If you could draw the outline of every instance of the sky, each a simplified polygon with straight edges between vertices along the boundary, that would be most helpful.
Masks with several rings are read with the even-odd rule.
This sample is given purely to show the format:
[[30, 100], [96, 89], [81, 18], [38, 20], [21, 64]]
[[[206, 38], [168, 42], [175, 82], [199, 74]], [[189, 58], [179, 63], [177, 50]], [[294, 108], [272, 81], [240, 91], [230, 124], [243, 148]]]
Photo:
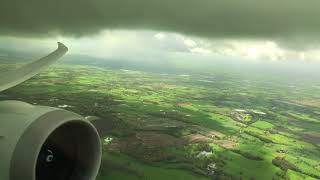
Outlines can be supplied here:
[[198, 58], [218, 58], [227, 60], [234, 58], [255, 61], [320, 61], [320, 22], [317, 17], [320, 17], [320, 1], [316, 0], [240, 0], [133, 0], [32, 0], [28, 1], [20, 0], [5, 0], [0, 7], [0, 48], [9, 48], [21, 51], [30, 51], [45, 52], [56, 47], [55, 41], [60, 41], [66, 44], [70, 50], [69, 54], [82, 54], [105, 58], [118, 58], [133, 59], [140, 58], [150, 59], [157, 58], [165, 60], [169, 57], [180, 55]]

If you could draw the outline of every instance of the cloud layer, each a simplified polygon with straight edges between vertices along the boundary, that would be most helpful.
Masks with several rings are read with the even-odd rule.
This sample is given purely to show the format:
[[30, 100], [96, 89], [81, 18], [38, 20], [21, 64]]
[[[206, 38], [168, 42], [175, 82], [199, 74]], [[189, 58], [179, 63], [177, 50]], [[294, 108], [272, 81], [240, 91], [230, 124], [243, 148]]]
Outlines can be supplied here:
[[1, 2], [0, 11], [0, 33], [8, 35], [23, 35], [28, 36], [33, 35], [37, 36], [42, 35], [44, 36], [60, 34], [77, 36], [95, 33], [105, 29], [146, 29], [176, 32], [211, 38], [251, 38], [276, 39], [286, 43], [290, 38], [290, 46], [294, 47], [296, 43], [305, 42], [305, 45], [311, 46], [318, 43], [313, 37], [320, 34], [320, 21], [318, 20], [320, 16], [320, 0], [314, 0], [214, 0], [66, 0], [5, 0]]
[[257, 61], [261, 60], [278, 61], [284, 61], [288, 60], [293, 61], [299, 60], [304, 61], [315, 61], [320, 62], [320, 52], [319, 48], [304, 50], [299, 50], [283, 48], [276, 41], [254, 40], [237, 40], [231, 39], [209, 40], [205, 38], [200, 38], [174, 33], [170, 33], [155, 31], [126, 31], [120, 30], [112, 31], [108, 30], [100, 33], [99, 35], [86, 37], [70, 37], [36, 38], [6, 37], [0, 37], [0, 57], [1, 55], [1, 49], [5, 49], [14, 50], [18, 52], [44, 54], [56, 48], [56, 41], [64, 42], [69, 48], [69, 54], [80, 54], [109, 59], [140, 59], [149, 60], [160, 59], [165, 61], [169, 54], [184, 54], [184, 56], [197, 57], [195, 60], [200, 57], [205, 57], [213, 59], [230, 59], [237, 58], [245, 60], [250, 60]]

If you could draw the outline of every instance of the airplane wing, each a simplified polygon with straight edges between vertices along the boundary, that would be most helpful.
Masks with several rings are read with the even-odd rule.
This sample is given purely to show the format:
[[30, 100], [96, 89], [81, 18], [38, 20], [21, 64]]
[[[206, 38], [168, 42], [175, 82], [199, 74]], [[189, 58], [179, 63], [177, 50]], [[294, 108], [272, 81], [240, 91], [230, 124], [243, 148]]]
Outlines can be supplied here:
[[46, 68], [63, 56], [68, 50], [68, 48], [63, 44], [59, 42], [58, 43], [58, 47], [55, 51], [44, 57], [38, 60], [32, 62], [22, 67], [15, 70], [9, 71], [4, 73], [0, 73], [0, 92], [15, 86], [31, 78], [37, 74], [42, 70]]

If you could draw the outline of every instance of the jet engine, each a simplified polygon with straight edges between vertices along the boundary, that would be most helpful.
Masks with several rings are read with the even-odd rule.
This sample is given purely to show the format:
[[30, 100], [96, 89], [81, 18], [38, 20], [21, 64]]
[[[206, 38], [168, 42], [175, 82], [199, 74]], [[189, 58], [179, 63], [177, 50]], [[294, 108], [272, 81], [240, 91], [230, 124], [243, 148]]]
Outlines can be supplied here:
[[[9, 100], [11, 101], [0, 101], [0, 180], [94, 180], [98, 172], [101, 158], [101, 152], [100, 139], [97, 131], [93, 125], [87, 120], [81, 116], [75, 113], [61, 109], [50, 107], [32, 105], [24, 102]], [[30, 64], [25, 66], [20, 69], [21, 74], [25, 77], [17, 76], [7, 77], [0, 75], [4, 84], [0, 84], [0, 89], [6, 89], [18, 84], [35, 75], [37, 71], [46, 66], [50, 63], [62, 56], [66, 51], [66, 47], [60, 43], [58, 49], [51, 54], [33, 63], [30, 71]], [[27, 67], [28, 71], [22, 69]], [[5, 80], [7, 78], [12, 80]]]

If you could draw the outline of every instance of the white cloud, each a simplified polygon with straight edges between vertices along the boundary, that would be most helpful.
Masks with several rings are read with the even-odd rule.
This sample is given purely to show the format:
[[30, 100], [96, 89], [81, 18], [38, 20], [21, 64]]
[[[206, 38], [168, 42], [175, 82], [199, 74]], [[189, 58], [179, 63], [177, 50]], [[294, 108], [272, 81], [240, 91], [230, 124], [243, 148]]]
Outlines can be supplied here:
[[253, 41], [243, 40], [217, 40], [219, 41], [215, 41], [211, 46], [211, 49], [213, 49], [215, 53], [221, 54], [227, 56], [239, 57], [241, 58], [253, 60], [274, 60], [272, 61], [281, 60], [299, 60], [300, 58], [301, 57], [296, 54], [301, 52], [296, 52], [281, 47], [275, 42], [271, 41], [257, 40]]
[[178, 41], [182, 42], [186, 47], [191, 48], [196, 47], [197, 45], [197, 43], [195, 42], [196, 41], [188, 37], [184, 36], [180, 34], [176, 34], [175, 39]]
[[185, 45], [192, 48], [193, 47], [197, 46], [197, 43], [194, 41], [190, 39], [185, 38], [183, 42], [184, 42]]
[[191, 50], [189, 51], [193, 53], [204, 54], [209, 54], [213, 52], [211, 50], [198, 47], [196, 48], [189, 49]]
[[166, 36], [164, 33], [158, 33], [154, 35], [155, 38], [159, 40], [161, 40], [167, 37]]

